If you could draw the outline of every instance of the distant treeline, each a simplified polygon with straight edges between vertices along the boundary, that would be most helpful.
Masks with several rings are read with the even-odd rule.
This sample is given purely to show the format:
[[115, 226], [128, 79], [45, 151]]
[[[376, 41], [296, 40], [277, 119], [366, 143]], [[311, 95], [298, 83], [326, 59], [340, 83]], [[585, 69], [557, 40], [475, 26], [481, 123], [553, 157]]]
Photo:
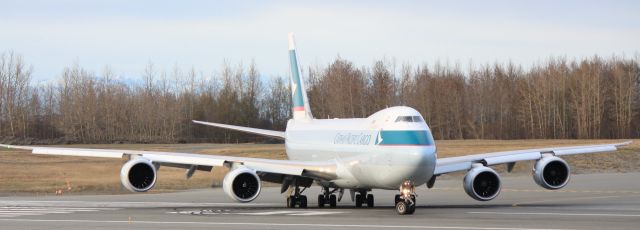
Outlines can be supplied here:
[[[640, 138], [640, 68], [638, 58], [611, 57], [607, 58], [595, 57], [576, 60], [553, 58], [527, 68], [514, 64], [486, 64], [466, 69], [458, 65], [439, 64], [421, 65], [399, 64], [386, 60], [375, 61], [371, 66], [356, 66], [351, 62], [338, 57], [326, 66], [309, 68], [304, 71], [311, 108], [316, 118], [366, 117], [378, 110], [397, 105], [411, 106], [422, 113], [437, 139], [609, 138]], [[192, 124], [191, 120], [201, 120], [267, 129], [284, 130], [290, 114], [290, 95], [288, 77], [262, 78], [254, 63], [233, 65], [225, 63], [217, 73], [208, 75], [193, 69], [185, 70], [176, 67], [167, 72], [151, 64], [146, 66], [141, 83], [127, 83], [119, 80], [109, 67], [97, 74], [76, 64], [65, 69], [54, 83], [44, 85], [32, 83], [31, 69], [19, 55], [7, 51], [0, 58], [0, 140], [23, 143], [104, 143], [211, 142], [230, 143], [269, 140], [261, 137]]]

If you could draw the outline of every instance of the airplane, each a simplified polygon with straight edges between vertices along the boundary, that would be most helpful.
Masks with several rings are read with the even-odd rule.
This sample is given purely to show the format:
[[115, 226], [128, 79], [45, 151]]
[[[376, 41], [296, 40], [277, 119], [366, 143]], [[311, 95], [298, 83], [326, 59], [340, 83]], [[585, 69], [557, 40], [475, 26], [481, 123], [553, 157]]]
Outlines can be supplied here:
[[507, 165], [508, 171], [512, 170], [517, 161], [536, 161], [532, 174], [535, 183], [546, 189], [555, 190], [566, 186], [570, 178], [570, 165], [560, 157], [569, 155], [616, 151], [618, 147], [629, 145], [631, 141], [619, 143], [521, 150], [476, 154], [458, 157], [438, 158], [434, 139], [429, 127], [420, 113], [415, 109], [404, 106], [390, 107], [379, 111], [366, 118], [338, 119], [317, 119], [313, 117], [298, 63], [293, 34], [289, 33], [288, 45], [290, 68], [290, 82], [292, 97], [292, 117], [288, 122], [284, 132], [193, 120], [198, 124], [250, 133], [284, 140], [288, 160], [283, 160], [184, 153], [126, 150], [46, 147], [30, 146], [0, 145], [9, 148], [28, 150], [35, 154], [90, 157], [123, 158], [129, 159], [121, 168], [120, 177], [122, 185], [131, 192], [145, 192], [153, 188], [157, 180], [157, 172], [161, 166], [186, 169], [186, 179], [190, 178], [196, 171], [211, 171], [213, 167], [225, 167], [229, 169], [223, 180], [222, 189], [232, 200], [240, 202], [251, 202], [259, 196], [263, 181], [281, 184], [281, 193], [289, 192], [286, 198], [286, 208], [306, 208], [309, 202], [303, 192], [315, 183], [323, 188], [317, 198], [317, 206], [335, 208], [347, 188], [356, 207], [374, 207], [373, 189], [398, 190], [394, 198], [396, 212], [401, 215], [414, 213], [416, 208], [415, 187], [422, 185], [432, 189], [438, 176], [453, 172], [466, 171], [463, 181], [463, 188], [472, 199], [489, 202], [498, 196], [502, 187], [501, 177], [490, 166]]

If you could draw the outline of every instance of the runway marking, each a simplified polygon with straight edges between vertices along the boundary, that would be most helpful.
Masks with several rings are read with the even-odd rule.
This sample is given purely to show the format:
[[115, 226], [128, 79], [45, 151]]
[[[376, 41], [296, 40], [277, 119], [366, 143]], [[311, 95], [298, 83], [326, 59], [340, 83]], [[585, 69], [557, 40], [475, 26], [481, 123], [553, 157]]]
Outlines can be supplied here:
[[640, 214], [621, 214], [599, 213], [540, 213], [524, 212], [520, 213], [508, 212], [466, 212], [469, 214], [481, 214], [502, 215], [542, 215], [563, 216], [591, 216], [612, 217], [640, 217]]
[[141, 207], [145, 208], [150, 207], [165, 207], [169, 208], [174, 207], [210, 207], [214, 206], [237, 207], [255, 207], [278, 206], [282, 206], [282, 203], [198, 203], [176, 202], [107, 202], [85, 201], [44, 201], [22, 200], [12, 200], [10, 201], [0, 201], [0, 205], [6, 206], [25, 207], [27, 205], [37, 207], [57, 207], [61, 208], [65, 207], [100, 208], [132, 208]]
[[223, 213], [226, 214], [231, 214], [248, 215], [259, 215], [257, 216], [272, 215], [289, 214], [294, 214], [297, 212], [295, 211], [270, 211], [266, 212], [254, 212], [236, 213]]
[[64, 207], [60, 208], [54, 207], [20, 207], [7, 206], [3, 207], [0, 207], [0, 218], [14, 217], [25, 216], [31, 216], [53, 214], [68, 214], [78, 212], [89, 212], [111, 210], [118, 210], [113, 208], [72, 208]]
[[215, 225], [226, 226], [233, 225], [262, 227], [266, 226], [277, 227], [320, 227], [333, 228], [337, 227], [342, 228], [391, 228], [395, 229], [399, 228], [410, 229], [448, 229], [471, 230], [566, 230], [563, 229], [524, 228], [502, 227], [489, 227], [467, 226], [423, 226], [401, 225], [361, 225], [339, 224], [313, 224], [277, 223], [238, 222], [191, 222], [169, 221], [138, 221], [116, 220], [95, 220], [57, 219], [53, 220], [49, 219], [0, 219], [0, 222], [57, 222], [106, 224], [104, 223], [119, 224], [139, 224], [162, 225]]
[[636, 197], [640, 196], [640, 195], [632, 195], [628, 196], [622, 195], [618, 195], [614, 196], [606, 196], [586, 197], [565, 198], [554, 199], [550, 199], [534, 201], [516, 203], [512, 204], [513, 207], [517, 207], [521, 205], [536, 204], [542, 203], [557, 202], [569, 201], [582, 200], [606, 199], [609, 198], [621, 198]]
[[195, 215], [244, 215], [263, 216], [278, 215], [301, 216], [309, 216], [324, 215], [341, 214], [346, 212], [330, 211], [297, 211], [299, 210], [293, 211], [273, 211], [251, 212], [230, 212], [230, 210], [184, 210], [182, 211], [176, 211], [166, 212], [169, 214]]
[[[640, 194], [640, 191], [622, 190], [578, 190], [572, 189], [554, 190], [532, 189], [501, 189], [501, 191], [514, 192], [532, 192], [555, 193], [591, 193], [614, 194]], [[463, 188], [444, 187], [439, 188], [433, 188], [430, 190], [451, 191], [463, 191]]]
[[320, 211], [311, 211], [309, 212], [302, 213], [290, 214], [292, 216], [307, 216], [322, 215], [339, 214], [345, 213], [343, 212], [338, 212]]

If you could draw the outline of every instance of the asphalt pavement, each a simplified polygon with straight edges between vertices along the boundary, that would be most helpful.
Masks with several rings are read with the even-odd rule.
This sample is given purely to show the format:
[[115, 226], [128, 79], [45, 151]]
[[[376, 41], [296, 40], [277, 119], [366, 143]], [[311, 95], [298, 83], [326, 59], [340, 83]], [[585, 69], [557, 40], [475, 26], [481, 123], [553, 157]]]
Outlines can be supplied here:
[[347, 192], [335, 209], [317, 207], [316, 199], [320, 189], [316, 186], [304, 191], [309, 200], [309, 209], [291, 209], [285, 207], [285, 199], [277, 187], [266, 187], [255, 202], [243, 204], [230, 201], [220, 188], [192, 190], [174, 193], [151, 193], [116, 195], [73, 195], [26, 197], [0, 197], [0, 229], [205, 229], [451, 229], [495, 229], [499, 230], [520, 229], [640, 229], [640, 173], [598, 174], [572, 175], [570, 184], [564, 189], [552, 191], [538, 187], [529, 175], [504, 175], [503, 188], [499, 197], [493, 201], [483, 202], [476, 201], [466, 195], [462, 188], [462, 177], [449, 176], [439, 179], [432, 190], [422, 186], [418, 188], [417, 209], [414, 215], [397, 216], [393, 204], [394, 191], [374, 190], [376, 208], [355, 208]]

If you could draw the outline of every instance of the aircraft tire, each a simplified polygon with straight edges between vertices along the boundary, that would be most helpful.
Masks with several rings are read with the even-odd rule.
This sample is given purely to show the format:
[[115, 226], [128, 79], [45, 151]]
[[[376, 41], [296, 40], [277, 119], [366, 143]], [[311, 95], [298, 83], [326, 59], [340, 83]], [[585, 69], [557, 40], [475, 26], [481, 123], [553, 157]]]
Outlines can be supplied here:
[[335, 208], [337, 206], [337, 202], [336, 195], [333, 194], [329, 196], [330, 200], [329, 198], [329, 204], [331, 208]]
[[401, 202], [397, 202], [395, 208], [396, 206], [396, 210], [399, 215], [403, 215], [408, 214], [408, 204], [404, 201], [399, 201]]
[[323, 208], [325, 205], [325, 196], [321, 194], [322, 195], [318, 195], [318, 206], [319, 208]]

